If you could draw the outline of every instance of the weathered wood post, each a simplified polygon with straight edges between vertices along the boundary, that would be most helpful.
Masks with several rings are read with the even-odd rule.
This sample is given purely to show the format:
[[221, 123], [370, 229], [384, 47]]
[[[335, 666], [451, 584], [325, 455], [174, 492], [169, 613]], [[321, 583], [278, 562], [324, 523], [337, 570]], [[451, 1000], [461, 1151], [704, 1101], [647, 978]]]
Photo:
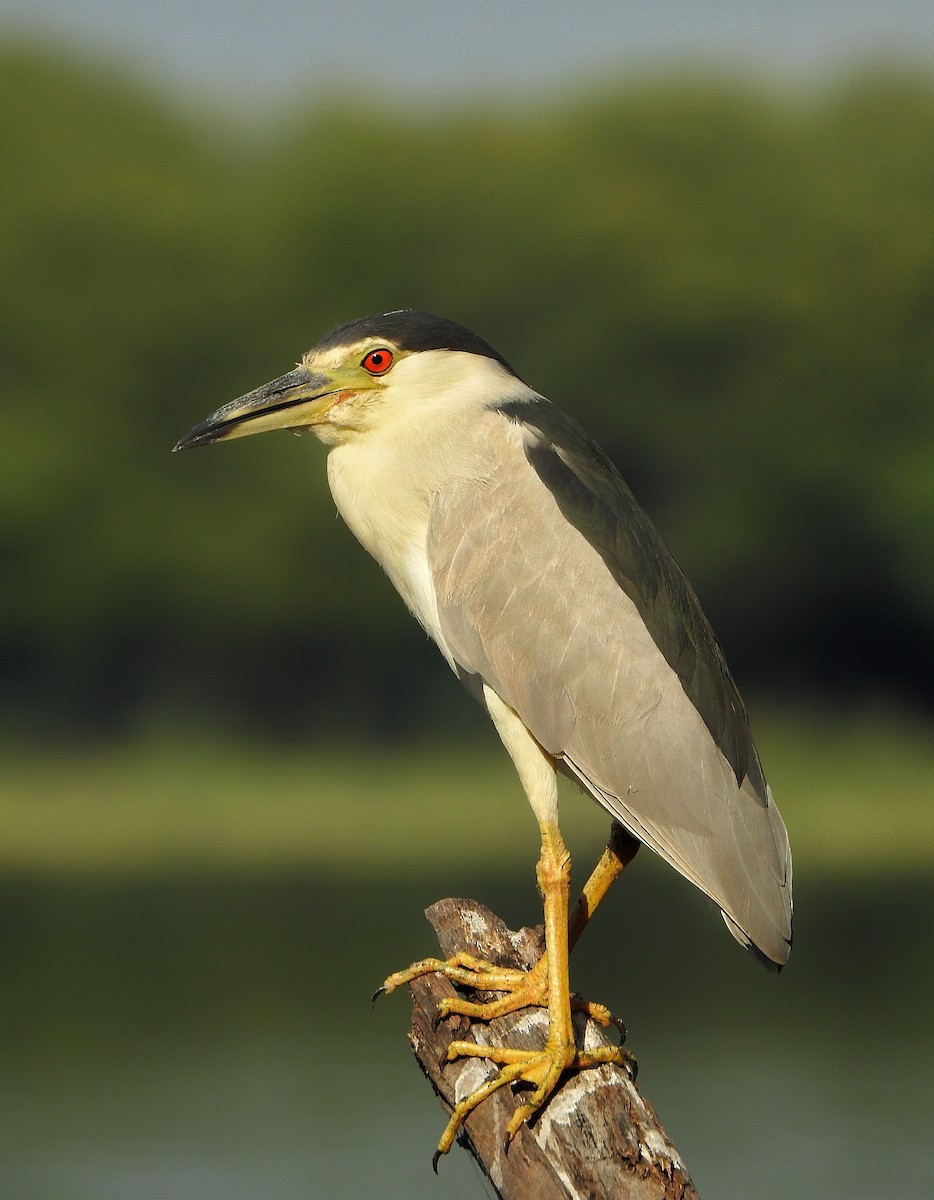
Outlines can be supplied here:
[[[524, 1125], [507, 1151], [503, 1146], [505, 1128], [516, 1105], [511, 1090], [503, 1087], [468, 1116], [461, 1141], [474, 1156], [502, 1200], [699, 1200], [686, 1169], [655, 1115], [624, 1068], [607, 1064], [569, 1077], [530, 1128]], [[439, 1000], [455, 993], [452, 984], [441, 976], [429, 975], [412, 982], [413, 1018], [410, 1040], [415, 1056], [447, 1110], [491, 1076], [497, 1068], [477, 1057], [447, 1063], [447, 1046], [455, 1037], [487, 1044], [533, 1048], [544, 1045], [548, 1022], [544, 1011], [527, 1009], [483, 1024], [456, 1015], [435, 1026]], [[544, 940], [541, 928], [510, 931], [494, 913], [472, 900], [445, 899], [430, 907], [425, 914], [435, 930], [445, 957], [460, 949], [506, 966], [528, 968], [541, 956]], [[585, 1048], [612, 1042], [608, 1032], [577, 1013], [574, 1024]]]

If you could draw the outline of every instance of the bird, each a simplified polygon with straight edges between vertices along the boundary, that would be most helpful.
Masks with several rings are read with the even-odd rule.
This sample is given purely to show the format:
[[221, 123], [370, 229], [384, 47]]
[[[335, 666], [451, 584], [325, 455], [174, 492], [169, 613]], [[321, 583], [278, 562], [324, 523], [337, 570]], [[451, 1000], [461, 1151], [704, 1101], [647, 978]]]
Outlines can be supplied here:
[[[469, 1000], [462, 993], [442, 1003], [439, 1018], [458, 1013], [480, 1021], [533, 1005], [547, 1008], [549, 1034], [539, 1052], [452, 1041], [447, 1057], [484, 1056], [500, 1069], [491, 1080], [455, 1105], [432, 1163], [450, 1148], [468, 1114], [497, 1088], [515, 1084], [521, 1097], [506, 1131], [506, 1144], [547, 1103], [566, 1073], [610, 1062], [628, 1066], [628, 1052], [614, 1045], [586, 1051], [575, 1045], [571, 1007], [582, 1007], [605, 1026], [613, 1020], [608, 1008], [570, 996], [569, 952], [603, 898], [642, 844], [657, 853], [717, 905], [731, 934], [764, 964], [778, 970], [788, 961], [792, 942], [792, 865], [788, 834], [763, 773], [744, 705], [714, 634], [688, 581], [613, 463], [576, 421], [532, 388], [484, 338], [454, 320], [407, 308], [352, 321], [331, 331], [287, 373], [217, 409], [178, 441], [175, 451], [278, 429], [313, 434], [327, 447], [327, 478], [336, 507], [358, 541], [375, 558], [461, 682], [485, 709], [514, 765], [538, 824], [541, 844], [536, 874], [544, 909], [545, 951], [530, 971], [508, 970], [461, 952], [446, 960], [428, 958], [388, 977], [377, 995], [436, 970], [464, 989], [498, 994], [492, 1001]], [[570, 904], [570, 857], [558, 825], [558, 775], [568, 776], [611, 816], [610, 840], [573, 910]]]

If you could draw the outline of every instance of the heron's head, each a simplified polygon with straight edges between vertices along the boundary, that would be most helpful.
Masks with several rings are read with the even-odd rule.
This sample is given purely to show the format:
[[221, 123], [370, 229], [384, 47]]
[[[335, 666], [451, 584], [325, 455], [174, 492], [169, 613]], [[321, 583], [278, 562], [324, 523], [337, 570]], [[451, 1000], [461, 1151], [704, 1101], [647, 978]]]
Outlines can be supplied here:
[[490, 403], [522, 386], [507, 362], [481, 336], [450, 320], [414, 310], [403, 310], [361, 319], [332, 331], [304, 356], [295, 369], [220, 408], [188, 432], [175, 446], [177, 450], [276, 429], [313, 432], [323, 441], [332, 445], [371, 431], [417, 421], [442, 407]]

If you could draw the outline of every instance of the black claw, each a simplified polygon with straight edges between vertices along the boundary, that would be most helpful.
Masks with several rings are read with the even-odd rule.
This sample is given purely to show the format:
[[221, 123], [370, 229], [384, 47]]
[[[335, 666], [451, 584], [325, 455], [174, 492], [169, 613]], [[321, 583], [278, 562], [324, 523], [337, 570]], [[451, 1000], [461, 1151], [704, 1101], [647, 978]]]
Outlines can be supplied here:
[[442, 1023], [450, 1014], [443, 1012], [440, 1005], [436, 1010], [433, 1020], [433, 1029], [436, 1031]]
[[371, 998], [371, 1007], [375, 1005], [376, 1001], [387, 991], [385, 985], [380, 985], [372, 995]]
[[442, 1151], [439, 1149], [435, 1151], [432, 1160], [432, 1169], [435, 1174], [438, 1175], [438, 1163], [441, 1157]]
[[504, 1139], [502, 1147], [502, 1151], [504, 1155], [508, 1156], [510, 1146], [511, 1142], [511, 1138], [507, 1135]]

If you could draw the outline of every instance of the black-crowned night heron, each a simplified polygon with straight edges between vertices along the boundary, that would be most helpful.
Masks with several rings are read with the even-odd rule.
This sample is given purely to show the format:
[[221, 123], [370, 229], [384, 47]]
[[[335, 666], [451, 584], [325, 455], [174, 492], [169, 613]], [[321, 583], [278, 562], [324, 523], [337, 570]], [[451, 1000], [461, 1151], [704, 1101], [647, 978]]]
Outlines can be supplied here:
[[[547, 1005], [550, 1033], [543, 1052], [495, 1049], [454, 1041], [449, 1055], [482, 1055], [501, 1065], [497, 1076], [457, 1106], [437, 1148], [446, 1152], [467, 1113], [496, 1087], [520, 1081], [532, 1086], [509, 1124], [507, 1139], [544, 1103], [565, 1070], [625, 1059], [619, 1049], [585, 1052], [574, 1046], [567, 954], [602, 898], [641, 842], [654, 850], [718, 904], [730, 932], [768, 964], [784, 965], [792, 942], [791, 857], [786, 831], [763, 775], [740, 696], [692, 589], [615, 468], [579, 426], [525, 384], [498, 353], [474, 332], [448, 320], [413, 310], [370, 317], [338, 328], [306, 354], [296, 369], [219, 409], [177, 443], [178, 450], [275, 429], [313, 432], [329, 447], [328, 478], [337, 509], [363, 546], [375, 557], [460, 679], [485, 707], [512, 758], [541, 830], [537, 877], [544, 901], [546, 952], [531, 972], [506, 971], [463, 954], [445, 963], [431, 958], [387, 979], [388, 992], [420, 974], [441, 970], [460, 986], [504, 994], [491, 1004], [451, 999], [442, 1010], [484, 1020], [529, 1005]], [[570, 776], [605, 808], [614, 821], [610, 842], [573, 913], [569, 913], [570, 859], [558, 826], [557, 772]], [[610, 1021], [606, 1008], [581, 1003], [597, 1020]]]

